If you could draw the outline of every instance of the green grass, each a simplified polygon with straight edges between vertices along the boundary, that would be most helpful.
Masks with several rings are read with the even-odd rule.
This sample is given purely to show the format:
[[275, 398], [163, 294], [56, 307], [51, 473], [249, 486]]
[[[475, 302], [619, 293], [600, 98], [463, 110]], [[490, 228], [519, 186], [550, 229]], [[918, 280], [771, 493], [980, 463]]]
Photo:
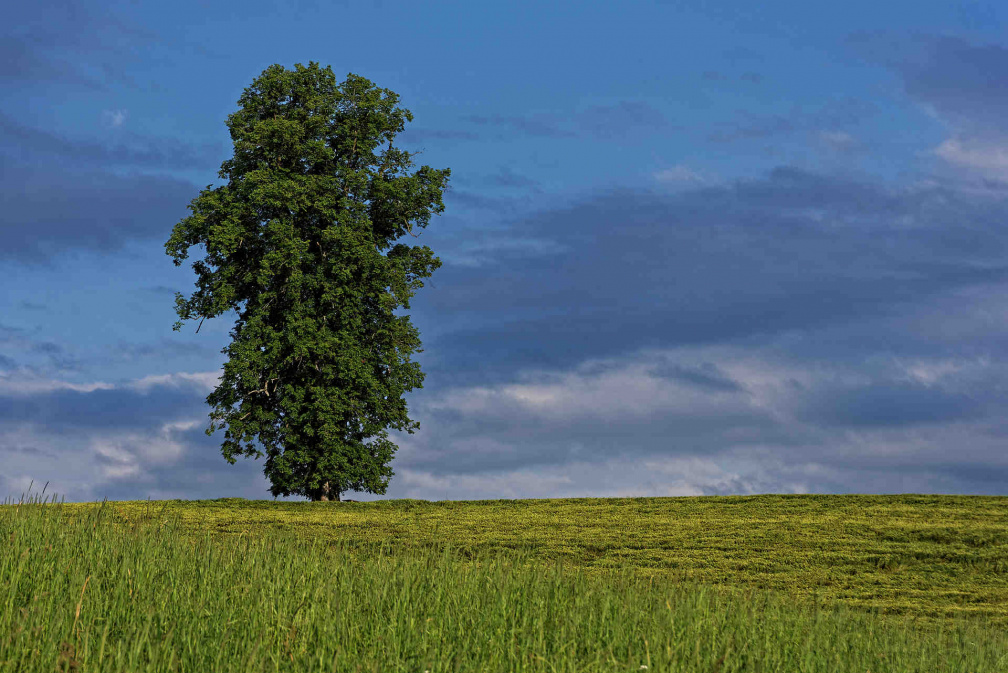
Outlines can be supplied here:
[[291, 503], [235, 500], [65, 504], [32, 499], [0, 509], [0, 673], [46, 671], [475, 671], [698, 671], [872, 671], [1008, 671], [1008, 497], [928, 496], [756, 496], [750, 497], [593, 499], [457, 502]]

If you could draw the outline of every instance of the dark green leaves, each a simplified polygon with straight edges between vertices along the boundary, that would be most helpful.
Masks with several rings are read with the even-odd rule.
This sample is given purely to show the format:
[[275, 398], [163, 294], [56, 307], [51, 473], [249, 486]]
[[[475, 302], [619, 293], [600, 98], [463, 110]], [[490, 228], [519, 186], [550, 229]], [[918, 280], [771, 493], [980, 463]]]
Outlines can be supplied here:
[[192, 245], [204, 245], [207, 257], [193, 263], [198, 288], [190, 298], [176, 296], [176, 310], [181, 320], [215, 317], [231, 309], [238, 314], [221, 383], [207, 399], [213, 407], [208, 435], [217, 427], [226, 428], [222, 452], [231, 463], [236, 455], [261, 456], [256, 440], [267, 450], [266, 472], [274, 495], [302, 494], [317, 500], [326, 482], [334, 496], [351, 489], [384, 494], [392, 470], [387, 466], [397, 447], [387, 439], [387, 427], [411, 432], [419, 426], [408, 417], [402, 394], [422, 385], [424, 375], [409, 357], [420, 348], [419, 334], [406, 317], [394, 316], [441, 264], [428, 247], [395, 243], [398, 238], [428, 225], [431, 215], [443, 212], [442, 195], [451, 172], [423, 166], [412, 173], [412, 154], [392, 145], [412, 115], [398, 105], [398, 95], [352, 73], [338, 85], [331, 69], [312, 63], [289, 70], [272, 65], [246, 89], [227, 121], [234, 147], [233, 157], [222, 164], [220, 176], [227, 184], [204, 189], [190, 204], [191, 215], [176, 225], [165, 248], [179, 266]]

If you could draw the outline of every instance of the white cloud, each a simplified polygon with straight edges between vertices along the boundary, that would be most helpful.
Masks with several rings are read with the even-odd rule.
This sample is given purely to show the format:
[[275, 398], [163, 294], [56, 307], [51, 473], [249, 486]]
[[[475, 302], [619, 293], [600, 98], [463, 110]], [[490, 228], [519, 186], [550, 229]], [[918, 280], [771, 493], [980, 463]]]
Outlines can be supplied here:
[[956, 138], [950, 138], [936, 148], [933, 153], [948, 162], [957, 166], [982, 173], [991, 178], [1008, 179], [1008, 146], [995, 144], [976, 145], [968, 146]]
[[125, 388], [140, 392], [148, 392], [153, 386], [192, 386], [209, 393], [219, 384], [223, 372], [182, 372], [160, 375], [151, 375], [119, 385], [101, 381], [82, 383], [75, 383], [42, 377], [25, 368], [0, 373], [0, 395], [23, 396], [43, 394], [61, 390], [71, 390], [77, 392], [89, 393], [98, 390], [112, 390], [118, 388]]
[[679, 184], [701, 184], [709, 181], [700, 174], [682, 164], [678, 164], [672, 167], [662, 170], [654, 174], [653, 178], [662, 183]]
[[94, 454], [102, 457], [105, 464], [101, 469], [101, 476], [106, 479], [115, 479], [127, 476], [136, 477], [151, 467], [175, 465], [185, 453], [185, 446], [173, 438], [177, 431], [190, 429], [199, 425], [200, 421], [192, 420], [184, 420], [164, 424], [155, 432], [108, 432], [92, 436], [89, 443], [90, 449]]
[[88, 393], [97, 390], [108, 390], [116, 388], [114, 384], [103, 382], [95, 382], [79, 384], [39, 377], [22, 368], [18, 370], [0, 373], [0, 394], [10, 396], [24, 396], [48, 393], [60, 390], [69, 390]]
[[820, 131], [818, 136], [821, 141], [832, 150], [844, 153], [850, 152], [860, 147], [861, 143], [854, 137], [846, 132], [836, 131]]
[[113, 110], [103, 110], [102, 117], [106, 124], [114, 128], [121, 127], [124, 123], [128, 116], [128, 111], [123, 109], [117, 109]]
[[182, 372], [160, 375], [150, 375], [133, 381], [125, 385], [125, 387], [145, 393], [155, 386], [170, 385], [174, 387], [185, 385], [197, 387], [209, 393], [215, 389], [223, 374], [221, 370], [216, 372], [198, 372], [192, 373]]
[[[575, 370], [558, 374], [550, 373], [550, 382], [515, 383], [492, 387], [476, 387], [451, 389], [425, 404], [430, 409], [450, 409], [463, 414], [491, 414], [497, 411], [518, 410], [544, 419], [575, 422], [580, 418], [613, 419], [644, 418], [659, 413], [715, 414], [729, 406], [739, 408], [738, 393], [705, 390], [686, 384], [651, 376], [648, 371], [656, 365], [656, 359], [639, 357], [631, 360], [590, 360]], [[690, 354], [676, 353], [675, 361], [687, 367], [696, 366]], [[536, 378], [536, 374], [525, 374], [525, 378]]]

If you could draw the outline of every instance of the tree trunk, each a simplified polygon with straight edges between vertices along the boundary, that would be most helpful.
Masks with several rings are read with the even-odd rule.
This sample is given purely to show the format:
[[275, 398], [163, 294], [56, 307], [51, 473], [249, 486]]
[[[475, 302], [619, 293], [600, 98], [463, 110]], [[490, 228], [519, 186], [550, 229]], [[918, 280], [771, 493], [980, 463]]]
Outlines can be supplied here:
[[330, 501], [330, 493], [334, 493], [333, 501], [340, 501], [340, 491], [331, 491], [330, 486], [328, 480], [322, 484], [321, 493], [318, 499], [319, 501], [326, 502]]

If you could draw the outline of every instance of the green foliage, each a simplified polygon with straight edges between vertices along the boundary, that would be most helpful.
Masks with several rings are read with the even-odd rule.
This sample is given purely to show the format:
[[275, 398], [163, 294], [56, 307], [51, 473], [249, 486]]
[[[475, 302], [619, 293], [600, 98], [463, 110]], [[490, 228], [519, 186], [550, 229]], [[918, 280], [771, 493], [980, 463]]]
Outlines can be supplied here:
[[[31, 502], [0, 509], [0, 673], [119, 671], [282, 671], [315, 672], [397, 671], [401, 673], [491, 671], [671, 673], [740, 673], [744, 671], [990, 673], [1008, 668], [1008, 638], [1004, 629], [980, 622], [923, 626], [839, 606], [799, 604], [764, 591], [729, 591], [668, 576], [642, 577], [627, 565], [602, 577], [561, 563], [542, 564], [529, 551], [483, 550], [465, 555], [451, 543], [408, 550], [370, 540], [331, 540], [320, 526], [279, 531], [272, 515], [328, 517], [328, 529], [376, 512], [382, 516], [439, 514], [471, 527], [477, 510], [526, 514], [524, 503], [466, 503], [450, 506], [417, 502], [355, 503], [334, 510], [310, 504], [212, 502], [189, 504], [189, 510], [255, 514], [270, 525], [231, 536], [187, 529], [180, 503], [72, 505]], [[723, 526], [715, 521], [737, 518], [741, 527], [753, 501], [687, 499], [716, 536]], [[645, 532], [648, 519], [660, 522], [661, 501], [577, 502], [610, 519], [653, 510], [631, 532]], [[892, 501], [896, 524], [905, 524], [927, 509]], [[531, 504], [559, 516], [574, 509], [570, 501]], [[807, 499], [790, 503], [814, 516], [832, 513]], [[987, 503], [975, 509], [1004, 512], [1005, 503]], [[587, 531], [578, 542], [592, 542]]]
[[442, 195], [451, 171], [423, 167], [411, 173], [413, 155], [392, 145], [412, 114], [398, 105], [398, 95], [352, 73], [338, 86], [331, 68], [312, 63], [290, 70], [272, 65], [245, 90], [227, 123], [234, 146], [234, 156], [222, 164], [219, 176], [228, 182], [220, 187], [207, 186], [190, 204], [191, 215], [178, 222], [164, 248], [178, 267], [192, 245], [205, 245], [206, 257], [191, 264], [197, 275], [197, 290], [187, 299], [176, 293], [177, 331], [184, 320], [212, 318], [232, 309], [237, 315], [220, 385], [206, 399], [213, 408], [207, 435], [226, 427], [221, 453], [233, 465], [236, 456], [263, 457], [255, 441], [266, 449], [265, 471], [273, 496], [304, 495], [315, 501], [350, 490], [384, 494], [393, 471], [388, 465], [398, 447], [388, 439], [387, 427], [412, 433], [420, 425], [408, 417], [403, 393], [422, 386], [424, 375], [410, 356], [421, 351], [419, 335], [407, 316], [394, 316], [441, 264], [429, 247], [395, 243], [397, 238], [427, 225], [432, 214], [444, 212]]

